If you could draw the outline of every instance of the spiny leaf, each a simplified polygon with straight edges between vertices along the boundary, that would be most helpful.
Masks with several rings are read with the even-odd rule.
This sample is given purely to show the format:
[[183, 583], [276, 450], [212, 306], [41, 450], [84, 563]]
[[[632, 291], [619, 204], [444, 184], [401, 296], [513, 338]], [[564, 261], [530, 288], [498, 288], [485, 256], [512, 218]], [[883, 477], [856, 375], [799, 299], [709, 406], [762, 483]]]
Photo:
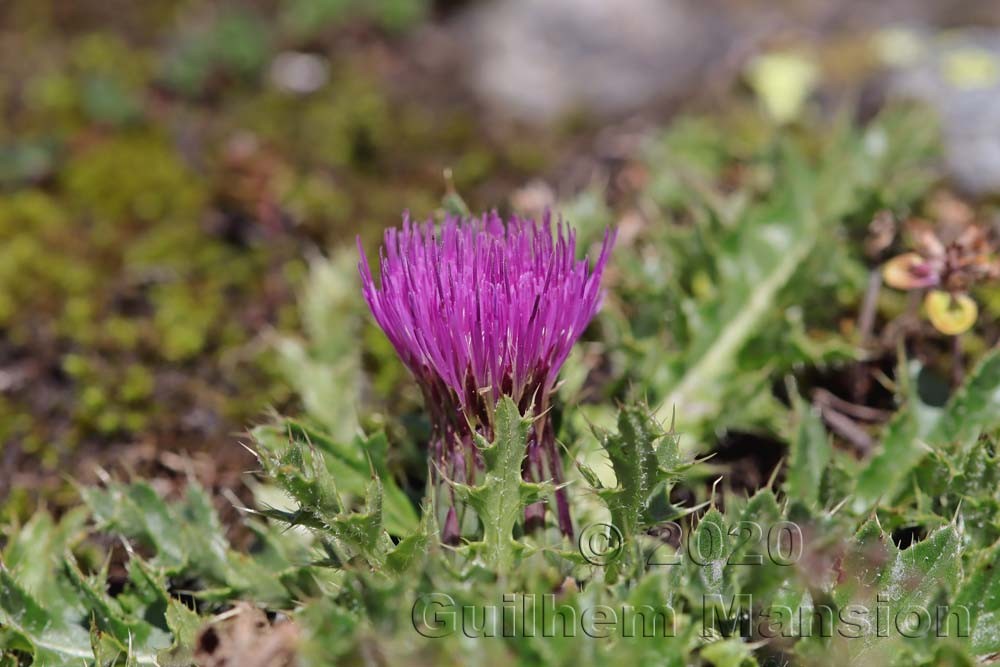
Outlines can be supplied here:
[[946, 447], [950, 445], [958, 445], [960, 449], [967, 449], [973, 445], [981, 434], [1000, 428], [1000, 350], [994, 350], [979, 363], [966, 382], [949, 401], [946, 410], [937, 424], [931, 437], [931, 442], [936, 446]]
[[728, 534], [733, 545], [732, 555], [728, 558], [727, 563], [734, 566], [735, 576], [742, 589], [752, 588], [757, 596], [777, 590], [787, 577], [787, 568], [777, 565], [772, 557], [770, 540], [775, 531], [780, 530], [781, 524], [785, 517], [774, 493], [769, 489], [763, 489], [750, 498], [738, 516], [738, 521], [731, 522]]
[[961, 538], [956, 526], [948, 525], [935, 531], [922, 541], [896, 553], [890, 565], [884, 569], [879, 581], [880, 589], [895, 612], [901, 612], [911, 607], [926, 607], [941, 589], [954, 590], [961, 572]]
[[112, 527], [133, 539], [139, 539], [156, 549], [158, 559], [163, 566], [179, 568], [186, 560], [186, 549], [180, 540], [175, 518], [155, 490], [147, 482], [137, 482], [130, 485], [110, 484], [104, 489], [92, 487], [82, 489], [81, 494], [99, 523]]
[[887, 426], [882, 440], [881, 449], [863, 470], [858, 478], [852, 506], [856, 513], [861, 514], [869, 508], [881, 497], [891, 499], [908, 472], [916, 466], [926, 453], [925, 446], [921, 439], [921, 425], [912, 411], [904, 406], [892, 419]]
[[95, 630], [112, 638], [121, 646], [130, 648], [136, 655], [143, 655], [152, 659], [157, 650], [168, 647], [171, 643], [168, 634], [144, 621], [128, 617], [117, 601], [109, 597], [106, 592], [105, 572], [100, 573], [95, 576], [96, 581], [91, 581], [81, 572], [72, 556], [67, 554], [64, 564], [64, 572], [77, 591]]
[[183, 603], [175, 599], [170, 599], [165, 614], [165, 620], [176, 641], [177, 645], [187, 647], [193, 646], [198, 633], [204, 622], [196, 613]]
[[[597, 493], [605, 502], [610, 510], [615, 527], [619, 529], [627, 542], [642, 529], [666, 518], [672, 513], [669, 503], [670, 486], [689, 465], [681, 461], [677, 433], [664, 431], [643, 405], [631, 405], [620, 408], [617, 433], [598, 432], [602, 446], [607, 453], [617, 478], [617, 486], [611, 489], [597, 486]], [[591, 475], [596, 482], [596, 474]]]
[[[71, 555], [67, 555], [64, 565], [66, 575], [76, 589], [82, 602], [87, 609], [96, 628], [101, 632], [109, 634], [124, 645], [128, 643], [134, 629], [139, 630], [146, 630], [147, 628], [134, 627], [123, 619], [124, 615], [117, 603], [106, 596], [105, 591], [99, 591], [80, 571], [75, 561]], [[146, 637], [140, 638], [143, 642]]]
[[[14, 633], [0, 633], [0, 649], [28, 648], [33, 658], [33, 664], [43, 667], [69, 665], [91, 664], [95, 659], [91, 634], [82, 623], [84, 618], [79, 618], [77, 623], [68, 623], [46, 611], [39, 602], [19, 585], [5, 566], [0, 565], [0, 625]], [[136, 656], [138, 664], [156, 665], [153, 655]]]
[[459, 496], [476, 511], [483, 528], [483, 539], [476, 546], [487, 565], [505, 571], [513, 566], [516, 548], [513, 538], [513, 530], [518, 519], [523, 513], [527, 497], [532, 497], [534, 492], [526, 492], [522, 476], [522, 463], [526, 455], [531, 420], [522, 416], [513, 401], [505, 395], [496, 406], [494, 439], [491, 444], [480, 437], [477, 443], [483, 458], [485, 470], [480, 482], [474, 486], [454, 483], [454, 487]]
[[795, 437], [791, 441], [789, 466], [786, 481], [786, 493], [791, 497], [813, 506], [817, 505], [820, 499], [819, 495], [823, 473], [832, 455], [832, 450], [828, 435], [817, 410], [809, 405], [794, 393], [794, 400], [798, 425]]
[[[368, 486], [364, 511], [353, 511], [341, 510], [338, 499], [335, 507], [310, 507], [302, 504], [297, 510], [289, 511], [270, 508], [263, 510], [262, 514], [274, 520], [311, 529], [320, 540], [333, 540], [350, 551], [348, 558], [358, 554], [374, 567], [381, 566], [392, 542], [384, 531], [382, 509], [382, 492], [378, 477], [374, 477]], [[308, 497], [314, 492], [307, 487], [317, 488], [328, 481], [325, 472], [320, 474], [323, 479], [317, 480], [288, 474], [286, 481], [294, 480], [295, 486], [304, 492], [303, 497]]]
[[16, 531], [4, 549], [0, 559], [16, 576], [20, 585], [42, 599], [49, 600], [62, 599], [67, 594], [65, 582], [52, 576], [53, 570], [61, 565], [64, 554], [85, 536], [84, 525], [87, 519], [87, 509], [81, 507], [66, 513], [57, 523], [47, 511], [37, 511], [26, 524]]
[[922, 541], [900, 551], [879, 529], [876, 523], [870, 520], [858, 532], [840, 566], [843, 575], [833, 593], [838, 605], [859, 604], [867, 610], [883, 605], [887, 612], [870, 620], [860, 641], [846, 642], [843, 647], [855, 660], [864, 654], [866, 662], [890, 658], [897, 644], [886, 637], [900, 639], [905, 629], [886, 619], [904, 622], [915, 620], [908, 612], [914, 609], [933, 610], [929, 605], [943, 593], [954, 591], [961, 575], [961, 537], [957, 528], [950, 524], [939, 528]]
[[383, 564], [390, 541], [383, 528], [382, 509], [382, 489], [378, 477], [374, 477], [369, 485], [366, 496], [366, 508], [364, 512], [346, 513], [332, 518], [329, 527], [333, 535], [342, 542], [349, 545], [363, 555], [370, 564], [377, 567]]
[[959, 630], [969, 631], [972, 651], [979, 655], [1000, 652], [1000, 543], [979, 553], [970, 563], [971, 572], [960, 587], [954, 600], [953, 608], [958, 610], [967, 609], [969, 613], [970, 628], [961, 628], [961, 620], [957, 617], [949, 617], [948, 636], [959, 636]]
[[731, 593], [727, 585], [728, 581], [727, 562], [731, 555], [731, 546], [724, 516], [717, 509], [712, 508], [700, 519], [689, 541], [689, 550], [687, 562], [696, 591], [702, 595], [725, 595]]
[[[258, 564], [251, 555], [236, 552], [230, 548], [220, 521], [204, 489], [191, 483], [181, 502], [167, 504], [143, 481], [131, 485], [110, 484], [104, 489], [85, 489], [83, 495], [102, 526], [153, 547], [156, 551], [149, 563], [151, 568], [170, 574], [181, 574], [202, 578], [207, 589], [251, 592], [260, 599], [276, 604], [288, 601], [288, 593], [279, 581], [280, 571]], [[272, 557], [274, 552], [264, 552]]]
[[[263, 458], [273, 458], [292, 448], [313, 448], [325, 464], [340, 493], [363, 496], [371, 476], [372, 467], [380, 477], [383, 487], [386, 530], [395, 535], [405, 535], [416, 529], [419, 519], [409, 499], [396, 483], [386, 464], [388, 444], [385, 434], [380, 432], [366, 437], [357, 436], [344, 443], [332, 438], [324, 431], [301, 421], [286, 419], [276, 424], [254, 429], [253, 436]], [[264, 460], [265, 469], [272, 473], [278, 471], [268, 467], [274, 461]]]
[[422, 534], [413, 534], [400, 541], [392, 551], [386, 556], [385, 566], [394, 573], [402, 573], [407, 570], [425, 554], [429, 540], [427, 536]]
[[439, 531], [435, 517], [435, 509], [432, 501], [425, 506], [418, 532], [412, 534], [402, 539], [387, 555], [385, 564], [387, 569], [391, 572], [398, 575], [415, 568], [418, 563], [426, 562], [428, 550], [436, 541]]
[[943, 411], [936, 415], [925, 413], [925, 418], [920, 419], [912, 402], [900, 410], [890, 423], [884, 437], [881, 451], [869, 461], [859, 477], [852, 505], [856, 513], [863, 513], [881, 497], [892, 499], [899, 492], [909, 474], [932, 449], [947, 450], [957, 443], [961, 449], [969, 449], [983, 432], [1000, 428], [1000, 351], [993, 351], [980, 363], [961, 388], [950, 398]]
[[753, 645], [748, 644], [738, 639], [729, 639], [713, 643], [700, 649], [700, 656], [716, 667], [756, 667], [757, 662], [752, 656]]
[[25, 591], [21, 587], [15, 580], [6, 566], [0, 565], [0, 609], [3, 613], [3, 624], [18, 628], [31, 633], [42, 633], [53, 621], [49, 615], [34, 598]]
[[306, 513], [320, 521], [337, 515], [344, 510], [337, 486], [320, 452], [310, 443], [304, 443], [294, 440], [283, 439], [270, 446], [261, 449], [259, 457], [266, 474], [285, 490], [302, 509]]

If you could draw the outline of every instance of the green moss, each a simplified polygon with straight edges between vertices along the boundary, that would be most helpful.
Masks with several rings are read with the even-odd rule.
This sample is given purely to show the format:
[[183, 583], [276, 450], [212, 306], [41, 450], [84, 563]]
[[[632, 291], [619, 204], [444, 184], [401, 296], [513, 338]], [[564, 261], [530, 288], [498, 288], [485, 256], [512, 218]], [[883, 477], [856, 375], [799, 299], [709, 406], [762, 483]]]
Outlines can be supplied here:
[[137, 319], [113, 315], [105, 320], [103, 324], [103, 343], [112, 348], [130, 351], [135, 350], [141, 341], [142, 331], [142, 322]]
[[[28, 307], [45, 307], [61, 290], [60, 283], [66, 276], [59, 254], [60, 249], [72, 243], [65, 240], [71, 236], [71, 227], [66, 214], [53, 198], [37, 190], [25, 190], [0, 199], [0, 296], [0, 325], [10, 325], [25, 315]], [[84, 289], [88, 286], [89, 271], [75, 277], [79, 288]], [[15, 326], [9, 334], [16, 340], [20, 339], [24, 333]]]
[[125, 369], [123, 381], [117, 392], [120, 399], [128, 403], [136, 403], [152, 396], [154, 385], [154, 376], [149, 370], [138, 364], [132, 364]]
[[35, 73], [26, 81], [25, 98], [33, 113], [32, 124], [49, 124], [47, 129], [74, 130], [90, 122], [108, 126], [120, 126], [137, 123], [143, 116], [144, 88], [151, 72], [148, 55], [131, 47], [121, 36], [108, 32], [85, 33], [66, 45], [65, 60], [56, 66], [44, 61]]
[[320, 231], [330, 216], [336, 212], [349, 210], [353, 202], [349, 194], [328, 176], [318, 173], [307, 173], [300, 176], [289, 173], [280, 185], [280, 196], [283, 207], [297, 223], [312, 230]]
[[93, 228], [90, 236], [100, 245], [112, 245], [119, 238], [116, 226], [134, 221], [146, 222], [160, 220], [184, 221], [197, 216], [204, 203], [204, 194], [198, 176], [185, 165], [163, 139], [152, 135], [130, 134], [100, 143], [73, 156], [66, 166], [61, 179], [70, 205], [91, 216]]
[[160, 352], [167, 361], [180, 361], [191, 357], [200, 352], [206, 343], [212, 325], [219, 313], [220, 304], [211, 293], [202, 295], [199, 299], [185, 284], [169, 284], [158, 286], [153, 290], [151, 298], [155, 308], [154, 323], [160, 344]]
[[325, 29], [353, 18], [366, 17], [382, 27], [392, 31], [400, 31], [411, 26], [426, 16], [430, 4], [429, 0], [291, 0], [285, 4], [280, 19], [281, 25], [292, 35], [302, 39], [313, 37]]
[[[234, 246], [209, 234], [200, 226], [209, 194], [203, 182], [157, 134], [130, 132], [87, 146], [70, 157], [59, 177], [60, 189], [53, 193], [32, 189], [22, 190], [0, 200], [0, 321], [11, 341], [30, 349], [41, 326], [46, 336], [76, 349], [61, 358], [72, 396], [69, 424], [6, 420], [37, 446], [37, 457], [54, 466], [80, 439], [149, 429], [159, 416], [153, 394], [159, 369], [139, 362], [139, 356], [158, 358], [163, 363], [189, 362], [201, 356], [210, 345], [221, 353], [246, 343], [246, 328], [226, 316], [229, 298], [248, 299], [258, 289], [269, 254]], [[251, 399], [230, 411], [246, 419], [264, 404]], [[0, 406], [0, 417], [20, 411], [22, 406]], [[260, 390], [259, 382], [250, 380], [246, 392]]]
[[153, 370], [137, 363], [132, 363], [122, 368], [109, 363], [97, 357], [87, 357], [77, 354], [68, 354], [63, 359], [61, 367], [77, 388], [74, 418], [77, 426], [85, 433], [110, 434], [125, 432], [137, 432], [146, 426], [155, 409], [152, 402], [155, 385], [155, 376]]
[[214, 76], [219, 75], [242, 81], [250, 81], [264, 65], [271, 52], [271, 35], [262, 18], [246, 10], [229, 9], [219, 13], [215, 18], [193, 30], [188, 30], [178, 34], [172, 46], [163, 57], [160, 67], [163, 79], [175, 91], [192, 97], [204, 94]]

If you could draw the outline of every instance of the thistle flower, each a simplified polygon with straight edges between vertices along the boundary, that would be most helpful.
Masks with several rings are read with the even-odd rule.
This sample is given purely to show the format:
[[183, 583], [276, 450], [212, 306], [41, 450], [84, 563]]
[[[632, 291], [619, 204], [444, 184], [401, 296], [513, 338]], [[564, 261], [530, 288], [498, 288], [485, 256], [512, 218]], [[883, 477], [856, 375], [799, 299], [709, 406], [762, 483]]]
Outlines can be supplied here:
[[[547, 412], [559, 371], [574, 344], [598, 310], [602, 297], [600, 280], [613, 243], [613, 233], [606, 233], [601, 253], [593, 266], [575, 258], [575, 233], [558, 223], [554, 233], [549, 214], [540, 223], [515, 217], [505, 223], [495, 212], [479, 219], [448, 217], [438, 229], [432, 222], [416, 223], [404, 216], [402, 229], [387, 229], [379, 256], [381, 279], [378, 287], [362, 249], [360, 267], [364, 295], [375, 319], [419, 384], [431, 417], [433, 430], [430, 452], [439, 473], [457, 481], [473, 482], [480, 464], [473, 433], [492, 438], [494, 406], [503, 395], [510, 396], [522, 412], [537, 416], [522, 474], [528, 479], [562, 481], [561, 463]], [[572, 526], [563, 489], [556, 496], [558, 522], [563, 533], [571, 534]], [[527, 520], [540, 520], [545, 508], [541, 506], [529, 507]], [[452, 506], [446, 526], [455, 520]]]

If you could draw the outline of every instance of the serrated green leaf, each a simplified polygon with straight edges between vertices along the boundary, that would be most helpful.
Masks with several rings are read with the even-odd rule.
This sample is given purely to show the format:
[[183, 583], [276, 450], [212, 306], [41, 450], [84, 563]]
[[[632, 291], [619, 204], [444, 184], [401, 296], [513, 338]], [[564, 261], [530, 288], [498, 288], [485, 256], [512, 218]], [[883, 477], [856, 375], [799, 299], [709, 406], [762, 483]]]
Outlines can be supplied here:
[[962, 628], [958, 617], [949, 617], [948, 635], [954, 637], [961, 636], [960, 631], [966, 631], [973, 652], [978, 655], [1000, 652], [1000, 544], [982, 551], [969, 565], [970, 571], [956, 594], [952, 608], [960, 610], [968, 609], [970, 628]]
[[203, 579], [206, 589], [254, 592], [260, 599], [275, 603], [288, 600], [288, 594], [278, 578], [281, 573], [259, 564], [250, 556], [233, 551], [225, 537], [225, 532], [204, 489], [194, 483], [189, 486], [182, 501], [168, 505], [144, 481], [130, 485], [110, 484], [104, 489], [87, 489], [82, 493], [102, 526], [153, 547], [155, 551], [149, 566], [173, 574], [183, 573]]
[[174, 636], [177, 646], [192, 647], [198, 634], [204, 622], [199, 615], [177, 599], [170, 599], [165, 613], [165, 620]]
[[754, 667], [758, 664], [752, 655], [753, 646], [738, 639], [728, 639], [707, 645], [700, 650], [700, 656], [716, 667]]
[[786, 493], [791, 497], [813, 507], [819, 503], [822, 477], [832, 455], [830, 440], [817, 409], [810, 406], [796, 395], [794, 401], [798, 425], [795, 436], [791, 441], [788, 471], [785, 485]]
[[53, 621], [40, 604], [17, 583], [6, 566], [0, 565], [0, 609], [3, 613], [3, 624], [31, 633], [42, 633]]
[[610, 509], [613, 525], [621, 532], [626, 543], [642, 529], [666, 518], [674, 512], [668, 501], [671, 486], [689, 465], [682, 462], [679, 451], [677, 434], [664, 431], [643, 405], [622, 406], [619, 412], [617, 433], [601, 433], [601, 444], [608, 456], [617, 479], [615, 488], [598, 488], [597, 492]]
[[960, 449], [968, 449], [976, 442], [982, 433], [1000, 429], [1000, 350], [994, 350], [981, 360], [963, 385], [949, 401], [930, 438], [932, 445], [939, 447], [958, 445]]
[[871, 459], [858, 478], [852, 503], [852, 507], [856, 513], [862, 514], [881, 498], [891, 499], [909, 471], [915, 467], [927, 452], [926, 447], [921, 440], [921, 426], [912, 411], [904, 407], [892, 419], [888, 425], [882, 438], [880, 451]]
[[981, 362], [963, 385], [949, 400], [944, 409], [932, 419], [926, 415], [918, 419], [918, 410], [912, 405], [904, 406], [891, 421], [883, 438], [881, 450], [870, 460], [858, 479], [852, 506], [856, 513], [863, 513], [880, 498], [892, 499], [900, 491], [908, 476], [932, 449], [945, 450], [956, 444], [967, 450], [984, 432], [1000, 428], [1000, 351], [993, 351]]
[[413, 534], [400, 541], [392, 551], [386, 557], [385, 565], [391, 572], [399, 574], [409, 570], [426, 552], [429, 542], [428, 536], [424, 534]]
[[358, 551], [375, 567], [382, 566], [390, 543], [388, 536], [384, 533], [382, 515], [382, 488], [377, 476], [371, 480], [367, 491], [365, 511], [329, 517], [328, 528], [337, 539]]
[[152, 487], [147, 482], [137, 482], [130, 485], [110, 484], [104, 489], [94, 487], [81, 489], [84, 500], [91, 509], [98, 522], [120, 531], [132, 539], [139, 539], [156, 549], [158, 559], [166, 567], [179, 567], [186, 561], [186, 549], [179, 539], [176, 521], [164, 502]]
[[[336, 481], [336, 492], [363, 497], [370, 479], [373, 467], [382, 482], [386, 528], [392, 535], [406, 535], [416, 529], [419, 519], [411, 501], [395, 482], [386, 464], [388, 444], [385, 434], [380, 432], [364, 437], [356, 436], [345, 442], [339, 442], [323, 431], [298, 420], [285, 419], [277, 424], [254, 429], [253, 435], [262, 455], [281, 456], [291, 449], [312, 448], [325, 463], [331, 479]], [[288, 462], [297, 465], [297, 459], [289, 458]]]
[[86, 508], [76, 508], [64, 514], [57, 523], [48, 512], [38, 511], [17, 531], [3, 550], [2, 559], [9, 569], [17, 572], [18, 580], [29, 589], [37, 591], [51, 583], [51, 570], [62, 558], [67, 549], [84, 537], [84, 525], [87, 519]]
[[420, 520], [409, 499], [394, 481], [385, 463], [388, 442], [382, 432], [365, 438], [357, 437], [349, 444], [337, 443], [322, 432], [294, 420], [284, 420], [280, 427], [272, 426], [255, 429], [253, 434], [260, 450], [261, 461], [267, 471], [302, 507], [314, 521], [324, 522], [322, 515], [334, 516], [343, 510], [341, 493], [365, 498], [374, 467], [382, 486], [383, 518], [386, 530], [395, 535], [407, 535], [415, 531]]
[[914, 628], [899, 627], [896, 622], [911, 622], [917, 619], [909, 612], [914, 609], [926, 609], [934, 623], [935, 608], [931, 606], [943, 593], [955, 591], [961, 575], [961, 535], [956, 527], [949, 524], [938, 529], [923, 540], [903, 550], [898, 549], [879, 529], [876, 523], [870, 520], [859, 531], [838, 569], [843, 573], [833, 596], [841, 608], [849, 604], [860, 605], [871, 614], [863, 636], [856, 641], [843, 641], [843, 648], [856, 660], [874, 661], [887, 660], [898, 650], [906, 633]]
[[[90, 634], [83, 625], [64, 623], [61, 619], [49, 614], [32, 595], [19, 586], [5, 566], [0, 565], [0, 625], [14, 633], [0, 633], [0, 639], [7, 643], [0, 648], [27, 648], [34, 658], [33, 664], [41, 667], [88, 663], [94, 660]], [[143, 664], [156, 664], [150, 660], [146, 660]]]
[[122, 644], [112, 636], [101, 631], [92, 619], [90, 629], [91, 647], [95, 664], [101, 667], [112, 667], [117, 664], [125, 663], [127, 667], [130, 662], [127, 646]]
[[494, 417], [494, 439], [491, 444], [480, 437], [477, 443], [484, 462], [484, 473], [480, 482], [474, 486], [454, 484], [457, 494], [476, 511], [483, 528], [483, 539], [477, 545], [480, 554], [488, 565], [504, 572], [513, 567], [516, 549], [513, 539], [513, 530], [519, 517], [523, 516], [525, 504], [523, 493], [522, 463], [526, 455], [531, 420], [522, 416], [511, 398], [504, 396], [497, 404]]
[[734, 575], [741, 590], [750, 592], [756, 597], [770, 594], [779, 588], [787, 577], [787, 568], [775, 563], [769, 541], [773, 531], [779, 530], [784, 517], [774, 492], [769, 489], [765, 489], [758, 492], [748, 500], [746, 505], [740, 513], [738, 521], [730, 525], [729, 534], [732, 545], [732, 554], [726, 561], [735, 571]]
[[690, 537], [686, 562], [697, 592], [700, 596], [717, 595], [725, 595], [731, 593], [727, 585], [728, 578], [727, 563], [731, 554], [731, 547], [728, 529], [724, 516], [717, 509], [713, 508], [702, 516]]
[[948, 525], [935, 531], [925, 539], [897, 553], [878, 581], [880, 589], [894, 611], [902, 611], [910, 607], [927, 607], [940, 590], [955, 590], [961, 571], [961, 537], [956, 527]]
[[106, 590], [105, 573], [96, 574], [96, 581], [91, 581], [81, 572], [72, 556], [67, 556], [64, 562], [64, 570], [70, 581], [79, 593], [80, 599], [92, 624], [93, 629], [92, 634], [97, 633], [110, 636], [120, 645], [129, 649], [129, 655], [146, 662], [155, 660], [155, 652], [170, 645], [170, 638], [161, 630], [144, 621], [128, 617], [118, 602], [107, 595]]

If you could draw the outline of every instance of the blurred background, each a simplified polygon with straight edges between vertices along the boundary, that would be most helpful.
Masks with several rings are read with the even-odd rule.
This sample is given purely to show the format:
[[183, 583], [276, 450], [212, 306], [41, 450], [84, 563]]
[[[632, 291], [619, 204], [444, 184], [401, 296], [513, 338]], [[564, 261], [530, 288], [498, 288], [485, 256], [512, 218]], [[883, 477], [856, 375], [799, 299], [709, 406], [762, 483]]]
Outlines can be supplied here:
[[574, 223], [593, 216], [635, 226], [638, 197], [651, 177], [644, 157], [648, 138], [681, 114], [722, 117], [735, 143], [760, 130], [843, 114], [862, 123], [892, 99], [914, 100], [936, 111], [945, 164], [958, 191], [985, 200], [1000, 194], [1000, 3], [974, 0], [731, 0], [278, 0], [251, 2], [87, 0], [6, 0], [0, 7], [0, 501], [4, 518], [24, 516], [38, 503], [73, 502], [68, 476], [88, 481], [100, 468], [154, 474], [160, 481], [195, 473], [206, 486], [234, 486], [253, 460], [236, 442], [272, 408], [291, 413], [323, 396], [304, 396], [295, 356], [317, 352], [288, 344], [311, 327], [346, 327], [342, 321], [310, 322], [308, 297], [300, 308], [312, 257], [329, 254], [353, 272], [355, 234], [371, 248], [385, 226], [397, 224], [404, 209], [426, 218], [457, 192], [473, 212], [493, 208], [530, 214], [558, 205]]

